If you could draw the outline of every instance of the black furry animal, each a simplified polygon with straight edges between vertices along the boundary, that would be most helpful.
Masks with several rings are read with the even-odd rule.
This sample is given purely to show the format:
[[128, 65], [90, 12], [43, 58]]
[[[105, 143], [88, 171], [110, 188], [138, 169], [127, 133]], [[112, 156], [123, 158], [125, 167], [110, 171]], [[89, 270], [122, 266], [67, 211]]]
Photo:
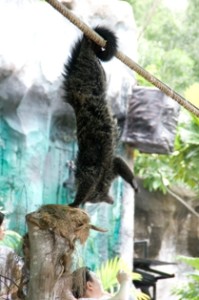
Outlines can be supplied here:
[[114, 33], [105, 27], [96, 27], [94, 30], [106, 40], [106, 47], [103, 48], [99, 46], [85, 36], [78, 40], [72, 49], [72, 53], [70, 58], [64, 69], [64, 82], [65, 100], [73, 107], [76, 117], [78, 148], [76, 163], [75, 177], [77, 189], [75, 200], [70, 206], [78, 206], [88, 201], [94, 203], [103, 201], [112, 204], [114, 199], [108, 194], [111, 183], [115, 177], [119, 175], [133, 187], [137, 192], [137, 185], [134, 179], [134, 175], [128, 166], [121, 158], [114, 155], [117, 136], [117, 127], [107, 104], [106, 97], [106, 76], [100, 60], [107, 61], [113, 57], [117, 49], [117, 39]]

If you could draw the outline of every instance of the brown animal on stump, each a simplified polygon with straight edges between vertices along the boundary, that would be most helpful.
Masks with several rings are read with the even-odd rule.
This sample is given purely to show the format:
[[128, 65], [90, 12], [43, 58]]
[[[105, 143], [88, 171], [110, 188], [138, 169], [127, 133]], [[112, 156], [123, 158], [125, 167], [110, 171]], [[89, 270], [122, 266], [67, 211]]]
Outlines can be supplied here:
[[117, 50], [117, 39], [114, 33], [108, 29], [103, 27], [96, 27], [94, 30], [106, 40], [106, 44], [105, 48], [100, 47], [84, 35], [73, 47], [71, 57], [65, 65], [64, 79], [65, 101], [69, 103], [74, 109], [76, 117], [78, 148], [76, 163], [75, 178], [77, 189], [75, 200], [70, 206], [78, 206], [88, 201], [93, 203], [102, 202], [113, 203], [113, 198], [108, 194], [112, 181], [119, 175], [133, 187], [137, 191], [137, 184], [134, 178], [134, 174], [123, 159], [115, 155], [116, 142], [118, 135], [116, 124], [108, 106], [106, 98], [106, 76], [100, 60], [107, 61], [111, 59], [115, 54]]
[[[103, 229], [92, 224], [90, 224], [90, 218], [88, 214], [83, 210], [79, 208], [75, 208], [64, 205], [52, 204], [42, 206], [34, 215], [33, 219], [30, 214], [29, 218], [28, 216], [29, 220], [36, 225], [43, 230], [48, 230], [64, 238], [69, 239], [69, 244], [71, 249], [74, 250], [76, 240], [79, 240], [81, 244], [84, 244], [88, 237], [90, 229], [102, 232], [106, 232], [108, 230]], [[38, 216], [38, 218], [34, 217]]]
[[[55, 291], [57, 285], [60, 289], [60, 282], [64, 282], [63, 288], [67, 287], [68, 283], [69, 273], [71, 272], [72, 260], [77, 239], [82, 244], [84, 244], [88, 238], [90, 229], [102, 232], [108, 231], [91, 224], [89, 215], [83, 209], [70, 207], [66, 205], [59, 205], [51, 204], [43, 206], [36, 211], [26, 215], [26, 219], [28, 226], [28, 234], [25, 234], [23, 248], [25, 260], [23, 276], [21, 280], [19, 291], [20, 297], [25, 297], [23, 293], [27, 293], [26, 299], [31, 299], [35, 300], [40, 299], [71, 299], [59, 297], [51, 298], [51, 296], [55, 293], [60, 295], [60, 291]], [[41, 278], [46, 278], [42, 282]], [[30, 280], [27, 287], [28, 278]], [[30, 271], [30, 276], [28, 275]]]

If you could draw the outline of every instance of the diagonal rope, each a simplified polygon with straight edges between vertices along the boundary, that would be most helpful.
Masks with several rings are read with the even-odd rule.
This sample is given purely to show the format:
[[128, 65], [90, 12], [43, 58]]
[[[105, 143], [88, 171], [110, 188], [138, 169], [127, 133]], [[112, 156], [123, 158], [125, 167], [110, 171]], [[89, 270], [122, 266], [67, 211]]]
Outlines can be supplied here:
[[[159, 89], [168, 96], [179, 103], [182, 106], [190, 112], [199, 117], [199, 109], [194, 105], [179, 94], [173, 90], [167, 85], [158, 79], [143, 68], [127, 56], [121, 52], [117, 50], [116, 57], [130, 68], [140, 75]], [[105, 47], [106, 41], [101, 37], [85, 23], [82, 21], [68, 9], [63, 5], [56, 0], [45, 0], [57, 10], [71, 22], [75, 25], [87, 36], [100, 46]]]
[[199, 218], [199, 214], [196, 212], [194, 208], [193, 208], [184, 200], [178, 195], [173, 191], [168, 188], [167, 187], [167, 192], [177, 200], [184, 206], [193, 214], [197, 217]]

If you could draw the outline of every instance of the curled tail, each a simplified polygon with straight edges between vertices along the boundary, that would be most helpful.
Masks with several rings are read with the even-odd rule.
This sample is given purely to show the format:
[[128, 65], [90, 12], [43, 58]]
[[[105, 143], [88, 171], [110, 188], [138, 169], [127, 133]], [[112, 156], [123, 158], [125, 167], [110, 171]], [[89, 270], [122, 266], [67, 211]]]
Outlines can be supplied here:
[[83, 66], [82, 61], [86, 62], [87, 60], [89, 67], [89, 63], [88, 60], [92, 60], [94, 55], [95, 56], [99, 58], [99, 59], [103, 61], [107, 61], [111, 59], [115, 54], [117, 50], [117, 38], [114, 32], [105, 27], [99, 26], [93, 29], [106, 40], [106, 45], [104, 48], [98, 45], [87, 37], [88, 36], [83, 35], [74, 45], [71, 52], [71, 55], [68, 61], [65, 65], [64, 76], [66, 78], [73, 73], [75, 65], [76, 66], [82, 64], [82, 68], [85, 69], [85, 66]]
[[[92, 95], [93, 101], [101, 101], [95, 97], [101, 97], [103, 98], [106, 91], [106, 76], [100, 60], [107, 61], [111, 59], [115, 54], [117, 50], [117, 38], [114, 32], [105, 27], [99, 26], [93, 29], [106, 40], [106, 44], [104, 48], [98, 45], [94, 42], [84, 35], [74, 43], [71, 54], [67, 62], [64, 66], [63, 81], [64, 97], [63, 95], [64, 101], [68, 102], [75, 110], [79, 109], [85, 101], [85, 97], [88, 97], [88, 95]], [[87, 103], [90, 101], [86, 101]]]
[[94, 29], [100, 36], [106, 40], [106, 45], [104, 48], [98, 45], [94, 42], [92, 42], [92, 48], [98, 58], [103, 61], [108, 61], [116, 54], [117, 48], [117, 38], [114, 32], [105, 27], [99, 26], [95, 28]]

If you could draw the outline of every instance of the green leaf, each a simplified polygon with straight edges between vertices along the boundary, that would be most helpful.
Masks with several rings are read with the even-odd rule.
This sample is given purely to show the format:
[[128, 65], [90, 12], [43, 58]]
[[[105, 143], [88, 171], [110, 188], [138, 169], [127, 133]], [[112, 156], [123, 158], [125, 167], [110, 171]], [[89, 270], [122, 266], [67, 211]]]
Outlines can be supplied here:
[[5, 246], [11, 248], [15, 251], [17, 252], [20, 251], [22, 244], [22, 236], [20, 236], [17, 232], [9, 230], [7, 230], [6, 232], [5, 230], [5, 235], [3, 239], [3, 240], [0, 241], [0, 246]]
[[177, 259], [181, 261], [186, 263], [187, 264], [191, 266], [197, 270], [199, 270], [199, 258], [196, 258], [184, 256], [178, 256]]
[[[131, 275], [133, 281], [134, 280], [141, 280], [142, 278], [140, 274], [131, 271], [126, 264], [121, 258], [116, 257], [107, 261], [101, 265], [100, 269], [97, 270], [96, 273], [100, 278], [104, 289], [108, 291], [112, 291], [117, 285], [118, 287], [118, 282], [116, 277], [119, 270], [123, 270]], [[133, 294], [136, 295], [137, 299], [142, 300], [149, 300], [149, 298], [146, 294], [138, 292], [138, 291], [133, 288], [132, 291]]]

